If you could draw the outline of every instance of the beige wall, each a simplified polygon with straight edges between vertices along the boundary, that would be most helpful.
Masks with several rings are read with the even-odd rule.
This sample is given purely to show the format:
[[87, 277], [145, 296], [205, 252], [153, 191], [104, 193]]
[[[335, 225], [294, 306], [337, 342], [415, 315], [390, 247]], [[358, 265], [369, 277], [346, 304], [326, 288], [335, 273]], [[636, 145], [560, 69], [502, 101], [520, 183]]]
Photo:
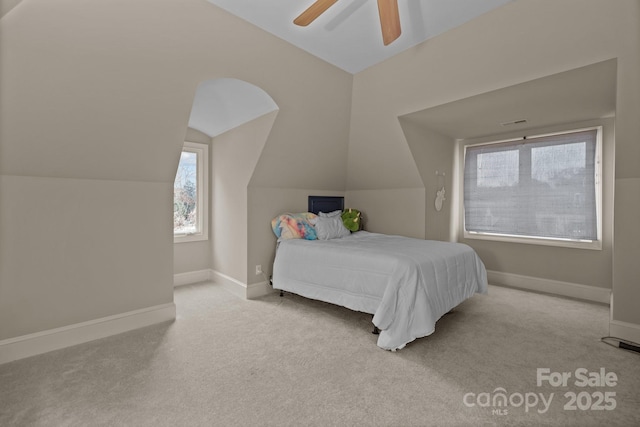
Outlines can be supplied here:
[[615, 328], [623, 328], [617, 332], [612, 331], [612, 335], [628, 339], [640, 344], [640, 311], [637, 304], [640, 300], [640, 269], [638, 260], [640, 260], [640, 233], [637, 226], [638, 214], [640, 207], [640, 178], [623, 178], [616, 181], [615, 210], [616, 208], [615, 242], [613, 269], [612, 323], [622, 322]]
[[0, 340], [64, 326], [163, 304], [173, 300], [171, 262], [172, 250], [171, 215], [158, 215], [156, 206], [169, 206], [172, 187], [165, 183], [1, 175], [0, 181]]
[[[453, 239], [450, 234], [451, 216], [451, 199], [454, 194], [452, 186], [452, 178], [454, 169], [455, 141], [451, 138], [438, 133], [427, 128], [422, 127], [408, 120], [400, 118], [400, 122], [408, 145], [410, 149], [425, 187], [426, 202], [425, 213], [425, 239], [449, 241]], [[435, 201], [437, 193], [443, 186], [445, 190], [445, 199], [439, 212], [435, 208]]]
[[640, 311], [637, 306], [640, 299], [640, 269], [638, 261], [640, 257], [640, 229], [637, 225], [638, 216], [633, 214], [640, 208], [640, 131], [640, 56], [640, 1], [627, 1], [621, 10], [616, 30], [625, 41], [624, 46], [621, 50], [618, 79], [616, 127], [616, 175], [615, 196], [613, 288], [611, 333], [640, 344]]
[[406, 236], [425, 239], [425, 215], [426, 197], [424, 188], [417, 188], [386, 189], [366, 190], [347, 190], [345, 200], [345, 206], [360, 210], [363, 214], [365, 231]]
[[248, 185], [265, 143], [278, 112], [276, 111], [263, 116], [214, 138], [212, 154], [212, 184], [212, 218], [213, 270], [246, 284], [248, 279], [247, 262], [249, 240], [248, 227]]
[[[263, 155], [255, 171], [264, 186], [343, 189], [344, 185], [352, 76], [231, 15], [205, 1], [197, 0], [103, 0], [52, 2], [45, 0], [24, 0], [0, 20], [2, 60], [0, 64], [0, 174], [3, 180], [0, 195], [0, 340], [172, 302], [174, 250], [171, 228], [172, 186], [196, 88], [202, 80], [221, 77], [236, 78], [260, 87], [276, 101], [280, 110], [267, 139], [241, 147], [254, 162]], [[246, 252], [240, 268], [230, 267], [231, 273], [246, 281]], [[40, 225], [16, 229], [14, 222], [22, 216]], [[313, 155], [313, 161], [300, 161], [300, 154]], [[252, 165], [246, 164], [246, 180], [252, 176]], [[78, 221], [78, 233], [72, 220]]]
[[19, 4], [21, 0], [0, 0], [0, 17], [4, 16], [4, 15], [10, 11], [18, 4]]

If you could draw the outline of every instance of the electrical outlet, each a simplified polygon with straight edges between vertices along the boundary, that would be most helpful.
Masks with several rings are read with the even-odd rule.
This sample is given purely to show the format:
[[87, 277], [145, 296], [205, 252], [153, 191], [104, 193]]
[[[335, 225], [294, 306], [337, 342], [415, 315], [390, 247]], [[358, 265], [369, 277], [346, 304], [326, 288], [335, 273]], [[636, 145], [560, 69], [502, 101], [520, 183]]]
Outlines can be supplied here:
[[256, 275], [262, 274], [262, 269], [261, 265], [256, 265], [255, 272]]

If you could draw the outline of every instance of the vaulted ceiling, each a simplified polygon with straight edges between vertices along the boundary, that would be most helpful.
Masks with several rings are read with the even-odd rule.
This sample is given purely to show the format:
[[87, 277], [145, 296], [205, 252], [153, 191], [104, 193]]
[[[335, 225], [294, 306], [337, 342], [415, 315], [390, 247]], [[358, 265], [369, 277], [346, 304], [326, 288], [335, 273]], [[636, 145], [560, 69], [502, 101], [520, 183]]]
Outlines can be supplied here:
[[515, 0], [398, 0], [398, 6], [402, 33], [399, 38], [387, 46], [383, 46], [377, 2], [373, 0], [339, 0], [308, 26], [302, 27], [293, 24], [293, 20], [316, 0], [207, 0], [211, 3], [277, 36], [350, 73], [356, 73], [487, 12]]

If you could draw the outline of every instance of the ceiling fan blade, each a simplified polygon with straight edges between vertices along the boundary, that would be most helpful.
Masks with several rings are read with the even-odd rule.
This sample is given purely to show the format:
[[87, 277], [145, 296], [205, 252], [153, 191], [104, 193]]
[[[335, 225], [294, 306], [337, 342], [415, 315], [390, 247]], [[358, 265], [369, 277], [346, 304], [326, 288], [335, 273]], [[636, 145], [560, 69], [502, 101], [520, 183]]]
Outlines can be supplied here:
[[307, 9], [294, 20], [294, 24], [301, 26], [307, 26], [312, 22], [324, 12], [338, 0], [317, 0]]
[[389, 44], [395, 40], [401, 35], [401, 31], [399, 14], [397, 0], [378, 0], [378, 6], [384, 46]]

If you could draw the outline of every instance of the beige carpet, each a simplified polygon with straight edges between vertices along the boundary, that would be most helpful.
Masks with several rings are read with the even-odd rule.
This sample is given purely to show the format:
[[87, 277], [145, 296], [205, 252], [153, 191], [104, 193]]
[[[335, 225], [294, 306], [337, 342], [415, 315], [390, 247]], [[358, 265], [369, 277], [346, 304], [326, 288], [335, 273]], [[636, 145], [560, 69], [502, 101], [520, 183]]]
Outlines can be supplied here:
[[[493, 286], [488, 296], [475, 296], [438, 322], [435, 334], [415, 341], [396, 353], [379, 349], [371, 332], [371, 316], [292, 295], [281, 298], [275, 294], [255, 301], [244, 301], [209, 283], [176, 288], [178, 320], [0, 366], [0, 426], [475, 426], [487, 425], [640, 426], [640, 355], [599, 342], [608, 332], [609, 307]], [[576, 386], [575, 370], [614, 372], [618, 379], [615, 386]], [[550, 373], [571, 372], [566, 386], [536, 385], [537, 368], [549, 368]], [[502, 392], [508, 397], [505, 407], [492, 400]], [[574, 411], [565, 408], [574, 393], [577, 398]], [[545, 413], [540, 394], [547, 402], [554, 393]], [[615, 410], [593, 410], [594, 404]]]

